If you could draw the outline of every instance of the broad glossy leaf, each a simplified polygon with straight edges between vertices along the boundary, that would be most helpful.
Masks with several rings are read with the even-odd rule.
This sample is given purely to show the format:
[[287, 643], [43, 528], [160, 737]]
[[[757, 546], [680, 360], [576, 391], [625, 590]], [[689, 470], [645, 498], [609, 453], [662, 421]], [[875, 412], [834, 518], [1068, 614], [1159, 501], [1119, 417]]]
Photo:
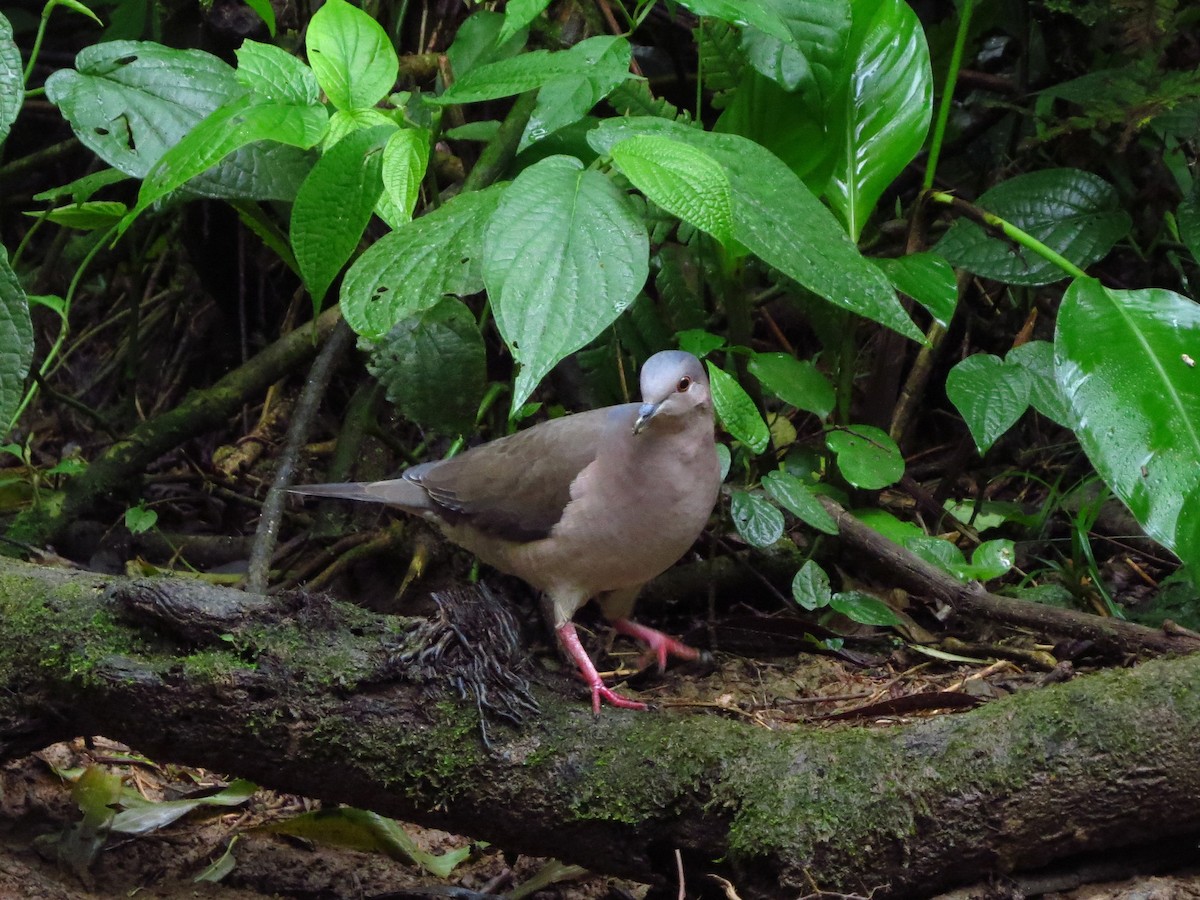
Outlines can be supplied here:
[[283, 103], [302, 105], [317, 105], [320, 98], [320, 88], [313, 70], [296, 57], [279, 47], [246, 39], [236, 53], [238, 64], [236, 75], [238, 82], [261, 97]]
[[803, 608], [810, 611], [820, 609], [828, 605], [832, 597], [832, 593], [828, 575], [821, 566], [812, 560], [808, 560], [795, 574], [791, 587], [793, 599]]
[[483, 273], [499, 331], [521, 367], [515, 383], [512, 410], [520, 409], [540, 380], [563, 358], [594, 338], [630, 305], [645, 283], [648, 272], [648, 237], [641, 219], [627, 197], [604, 175], [586, 168], [574, 157], [551, 156], [524, 170], [513, 182], [490, 219], [484, 245]]
[[782, 537], [784, 529], [784, 519], [782, 513], [770, 501], [758, 494], [738, 489], [731, 493], [731, 517], [737, 531], [750, 545], [757, 547], [769, 547]]
[[1029, 341], [1010, 350], [1005, 359], [1006, 365], [1023, 367], [1030, 375], [1029, 401], [1038, 412], [1065, 428], [1074, 429], [1075, 421], [1070, 406], [1063, 395], [1055, 373], [1054, 348], [1050, 341]]
[[[628, 68], [629, 43], [622, 38], [607, 36], [597, 36], [581, 42], [569, 50], [553, 52], [539, 50], [473, 67], [438, 97], [427, 99], [438, 104], [454, 104], [496, 99], [533, 90], [561, 78], [596, 78], [598, 82], [610, 80], [613, 71], [620, 67], [620, 59], [625, 58], [624, 70]], [[599, 67], [594, 73], [592, 66]]]
[[828, 432], [826, 436], [826, 444], [836, 456], [839, 469], [848, 482], [856, 487], [870, 490], [883, 488], [898, 481], [904, 473], [904, 461], [895, 442], [883, 430], [867, 425], [853, 425]]
[[996, 356], [988, 354], [976, 354], [956, 364], [946, 378], [946, 394], [963, 417], [981, 454], [986, 453], [996, 440], [1012, 427], [1029, 406], [1033, 379], [1026, 368], [1018, 365], [1009, 365]]
[[485, 229], [507, 186], [502, 184], [456, 196], [436, 210], [410, 222], [376, 242], [355, 261], [342, 281], [340, 306], [347, 322], [358, 335], [375, 340], [388, 333], [398, 321], [434, 306], [446, 295], [464, 296], [480, 292], [484, 287], [481, 260]]
[[429, 309], [403, 319], [372, 348], [368, 368], [385, 387], [389, 401], [398, 406], [405, 416], [422, 427], [450, 435], [466, 432], [471, 428], [486, 387], [486, 361], [484, 344], [473, 314], [459, 299], [448, 296]]
[[12, 27], [7, 18], [0, 12], [0, 145], [4, 142], [24, 103], [24, 84], [21, 54], [14, 40]]
[[418, 198], [421, 183], [427, 168], [430, 150], [430, 134], [427, 130], [418, 128], [402, 128], [391, 135], [384, 149], [381, 174], [385, 194], [401, 217], [401, 221], [387, 223], [394, 229], [404, 222], [410, 220]]
[[293, 206], [290, 227], [290, 239], [300, 272], [316, 308], [320, 305], [330, 285], [356, 248], [382, 190], [381, 176], [382, 148], [395, 129], [394, 125], [352, 132], [324, 154], [304, 181]]
[[634, 185], [649, 199], [668, 212], [711, 235], [723, 245], [729, 246], [732, 239], [732, 199], [729, 179], [722, 167], [706, 153], [688, 144], [669, 138], [640, 134], [617, 144], [612, 148], [612, 158]]
[[207, 115], [247, 90], [238, 83], [233, 69], [213, 55], [196, 50], [174, 50], [152, 42], [116, 41], [86, 47], [76, 56], [76, 69], [57, 70], [46, 81], [46, 96], [58, 106], [81, 142], [109, 165], [133, 177], [144, 178], [160, 157]]
[[85, 202], [59, 207], [44, 213], [26, 213], [32, 216], [44, 216], [46, 220], [60, 226], [89, 231], [109, 228], [119, 223], [128, 211], [126, 205], [118, 201], [85, 201]]
[[763, 0], [679, 0], [680, 4], [697, 15], [716, 18], [729, 23], [742, 26], [752, 26], [782, 41], [792, 41], [792, 36], [787, 24], [774, 8], [774, 4]]
[[1200, 563], [1200, 545], [1187, 504], [1200, 499], [1200, 367], [1200, 305], [1174, 292], [1158, 289], [1127, 291], [1109, 290], [1093, 279], [1077, 279], [1066, 292], [1059, 313], [1055, 343], [1055, 363], [1058, 380], [1077, 420], [1076, 433], [1093, 466], [1117, 496], [1127, 505], [1147, 533], [1165, 545], [1192, 567]]
[[789, 473], [773, 469], [764, 476], [762, 484], [768, 495], [808, 525], [827, 534], [838, 534], [838, 529], [836, 521], [802, 480]]
[[505, 40], [499, 39], [505, 21], [506, 15], [484, 9], [480, 9], [468, 16], [457, 29], [452, 43], [445, 53], [456, 81], [477, 66], [512, 57], [519, 53], [526, 42], [527, 30], [522, 28]]
[[766, 390], [787, 404], [813, 413], [822, 419], [828, 416], [833, 409], [835, 398], [833, 388], [823, 374], [810, 361], [797, 359], [787, 352], [753, 353], [748, 365], [749, 372], [755, 376]]
[[759, 145], [738, 135], [709, 133], [679, 123], [652, 117], [630, 117], [606, 121], [588, 133], [588, 141], [599, 153], [609, 153], [615, 144], [635, 134], [658, 134], [688, 143], [704, 151], [725, 168], [730, 180], [733, 200], [734, 238], [762, 260], [829, 301], [878, 322], [920, 342], [924, 337], [905, 313], [883, 273], [863, 257], [834, 218], [783, 162]]
[[901, 624], [901, 620], [889, 606], [880, 599], [860, 591], [847, 591], [834, 594], [829, 603], [831, 609], [860, 624], [876, 626], [888, 626]]
[[326, 0], [309, 22], [305, 38], [309, 62], [321, 87], [337, 109], [367, 108], [375, 106], [393, 89], [398, 73], [398, 59], [383, 27], [364, 11], [343, 0]]
[[856, 241], [882, 193], [912, 160], [924, 142], [932, 114], [932, 71], [924, 31], [913, 10], [902, 0], [858, 0], [853, 6], [853, 23], [847, 52], [852, 72], [831, 111], [830, 132], [843, 142], [825, 195], [844, 223], [851, 237]]
[[729, 433], [756, 453], [761, 453], [769, 446], [770, 432], [753, 401], [733, 376], [716, 366], [709, 360], [705, 364], [709, 376], [715, 412], [722, 424]]
[[944, 328], [948, 327], [956, 306], [958, 293], [956, 279], [953, 269], [947, 261], [937, 254], [930, 252], [921, 252], [897, 258], [879, 258], [872, 261], [881, 268], [896, 289], [910, 296], [924, 307], [938, 324]]
[[137, 204], [126, 219], [125, 226], [152, 204], [205, 172], [235, 151], [252, 143], [269, 140], [304, 149], [312, 147], [320, 140], [326, 125], [326, 113], [324, 107], [277, 103], [248, 94], [219, 108], [200, 122], [174, 146], [166, 151], [146, 176], [139, 192]]
[[148, 833], [168, 825], [195, 809], [205, 806], [227, 807], [240, 805], [248, 800], [258, 788], [254, 783], [240, 779], [233, 782], [215, 795], [192, 799], [143, 803], [123, 810], [112, 819], [111, 830], [117, 834], [136, 835]]
[[[1113, 245], [1128, 233], [1132, 219], [1121, 207], [1116, 190], [1098, 176], [1075, 169], [1050, 169], [1019, 175], [988, 190], [977, 200], [977, 205], [1025, 231], [1082, 269], [1106, 256]], [[967, 269], [983, 277], [1020, 285], [1042, 285], [1064, 280], [1069, 275], [1056, 264], [1010, 242], [991, 237], [972, 221], [958, 220], [934, 248], [954, 266]]]
[[534, 108], [518, 145], [519, 151], [557, 131], [580, 120], [599, 102], [628, 77], [632, 51], [629, 42], [622, 37], [600, 36], [582, 41], [563, 54], [570, 59], [578, 60], [579, 70], [575, 73], [555, 78], [540, 88]]
[[543, 12], [549, 4], [550, 0], [509, 0], [505, 6], [503, 25], [500, 29], [497, 41], [501, 43], [523, 32], [529, 24]]
[[6, 436], [12, 419], [20, 404], [33, 353], [33, 333], [27, 297], [15, 273], [10, 266], [6, 249], [0, 244], [0, 354], [5, 362], [0, 367], [0, 429], [4, 429], [0, 437]]
[[1181, 238], [1191, 254], [1194, 262], [1200, 265], [1200, 198], [1194, 195], [1184, 199], [1178, 208], [1177, 215], [1177, 222]]
[[751, 65], [761, 74], [789, 92], [810, 84], [815, 90], [817, 107], [822, 108], [832, 95], [836, 74], [842, 65], [851, 25], [851, 3], [847, 0], [768, 0], [767, 5], [773, 8], [785, 23], [791, 35], [791, 41], [786, 41], [753, 28], [743, 29], [742, 47]]

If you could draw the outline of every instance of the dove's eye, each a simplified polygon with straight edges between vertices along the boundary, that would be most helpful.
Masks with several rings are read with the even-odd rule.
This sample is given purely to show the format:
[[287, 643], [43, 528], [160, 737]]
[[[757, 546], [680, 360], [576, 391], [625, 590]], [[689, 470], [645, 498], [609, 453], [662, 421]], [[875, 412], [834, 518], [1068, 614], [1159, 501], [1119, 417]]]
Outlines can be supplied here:
[[686, 392], [690, 387], [692, 383], [692, 379], [687, 376], [682, 376], [677, 383], [677, 392]]

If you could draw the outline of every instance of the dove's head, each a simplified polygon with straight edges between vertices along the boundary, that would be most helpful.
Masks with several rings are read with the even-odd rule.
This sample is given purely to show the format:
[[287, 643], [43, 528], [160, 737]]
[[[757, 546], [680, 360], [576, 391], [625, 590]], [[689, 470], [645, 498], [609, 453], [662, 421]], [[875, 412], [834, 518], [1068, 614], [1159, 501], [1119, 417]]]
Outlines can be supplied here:
[[632, 431], [637, 435], [654, 421], [669, 430], [681, 428], [694, 419], [712, 420], [712, 406], [709, 380], [701, 361], [690, 353], [683, 351], [662, 351], [649, 358], [642, 368], [640, 379], [642, 403]]

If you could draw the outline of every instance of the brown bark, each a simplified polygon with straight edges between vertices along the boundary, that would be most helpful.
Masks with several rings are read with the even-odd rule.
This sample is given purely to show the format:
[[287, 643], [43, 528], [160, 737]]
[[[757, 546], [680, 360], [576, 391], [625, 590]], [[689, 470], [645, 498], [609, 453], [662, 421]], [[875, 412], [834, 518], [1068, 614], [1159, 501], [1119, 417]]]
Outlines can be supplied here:
[[378, 615], [315, 597], [260, 598], [181, 581], [132, 582], [9, 563], [0, 572], [0, 667], [7, 689], [0, 698], [0, 759], [70, 736], [100, 732], [161, 760], [198, 765], [257, 780], [265, 786], [352, 805], [494, 841], [500, 845], [645, 880], [673, 881], [677, 848], [693, 887], [707, 872], [727, 877], [744, 897], [794, 896], [821, 889], [886, 897], [916, 896], [1002, 872], [1033, 869], [1070, 855], [1157, 841], [1200, 829], [1200, 656], [1152, 662], [993, 702], [973, 711], [879, 731], [850, 727], [773, 732], [716, 717], [607, 710], [596, 720], [566, 682], [533, 688], [543, 710], [515, 726], [492, 722], [490, 750], [480, 740], [476, 707], [442, 688], [462, 681], [421, 648], [436, 634], [443, 659], [459, 631]]

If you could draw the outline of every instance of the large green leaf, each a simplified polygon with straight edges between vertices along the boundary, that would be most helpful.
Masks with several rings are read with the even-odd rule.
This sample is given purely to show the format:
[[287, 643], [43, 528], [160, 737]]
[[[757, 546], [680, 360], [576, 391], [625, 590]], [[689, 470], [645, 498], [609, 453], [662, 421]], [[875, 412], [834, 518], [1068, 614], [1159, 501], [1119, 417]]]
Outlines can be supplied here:
[[751, 545], [757, 547], [767, 547], [772, 545], [782, 537], [784, 529], [784, 518], [779, 509], [759, 494], [735, 488], [731, 493], [730, 513], [737, 532]]
[[0, 426], [6, 435], [11, 420], [19, 406], [32, 359], [33, 345], [33, 334], [27, 297], [8, 261], [7, 250], [0, 244]]
[[942, 328], [948, 327], [957, 303], [957, 284], [954, 271], [946, 260], [933, 252], [922, 252], [895, 258], [881, 258], [872, 260], [881, 269], [896, 288], [919, 302]]
[[905, 466], [904, 460], [895, 442], [882, 429], [866, 425], [853, 425], [840, 429], [828, 431], [825, 442], [837, 458], [838, 467], [846, 481], [856, 487], [869, 490], [880, 489], [896, 482], [902, 477]]
[[630, 117], [606, 121], [589, 133], [588, 141], [599, 153], [610, 153], [613, 145], [636, 134], [653, 134], [670, 137], [701, 149], [719, 163], [729, 176], [733, 201], [734, 238], [761, 259], [829, 301], [878, 322], [918, 341], [923, 337], [904, 310], [884, 275], [860, 254], [836, 220], [783, 162], [759, 145], [738, 135], [709, 133], [679, 123], [652, 117]]
[[323, 106], [279, 103], [253, 95], [246, 95], [220, 107], [199, 123], [174, 146], [167, 150], [146, 176], [140, 189], [137, 204], [125, 221], [126, 225], [153, 203], [197, 177], [235, 151], [252, 143], [269, 140], [304, 149], [314, 147], [325, 131], [327, 116]]
[[920, 21], [903, 0], [858, 0], [853, 6], [853, 23], [847, 52], [851, 60], [850, 72], [836, 103], [832, 104], [829, 131], [841, 145], [825, 196], [846, 225], [850, 236], [856, 241], [882, 193], [913, 158], [922, 145], [932, 117], [932, 74], [928, 48]]
[[1200, 372], [1195, 363], [1200, 354], [1200, 305], [1174, 292], [1158, 289], [1123, 291], [1107, 289], [1093, 279], [1077, 279], [1066, 292], [1059, 313], [1055, 343], [1055, 363], [1058, 380], [1078, 422], [1076, 433], [1093, 466], [1117, 496], [1127, 505], [1144, 529], [1193, 567], [1200, 562], [1200, 532], [1196, 531], [1194, 506], [1200, 498]]
[[371, 372], [385, 387], [389, 401], [397, 405], [404, 415], [422, 427], [448, 434], [463, 433], [471, 428], [486, 387], [486, 358], [483, 340], [471, 311], [458, 298], [446, 297], [429, 309], [403, 319], [372, 348], [369, 366]]
[[24, 85], [21, 56], [13, 37], [13, 30], [7, 18], [0, 12], [0, 145], [4, 142], [14, 121], [19, 113], [24, 100]]
[[748, 366], [749, 372], [756, 377], [766, 390], [786, 403], [824, 418], [832, 411], [835, 401], [833, 388], [823, 374], [809, 360], [799, 360], [787, 352], [753, 353]]
[[612, 150], [612, 158], [634, 185], [648, 198], [668, 212], [711, 235], [727, 247], [732, 239], [732, 199], [729, 179], [723, 168], [710, 156], [689, 144], [668, 138], [649, 135], [638, 135], [616, 144]]
[[551, 156], [524, 170], [506, 191], [489, 223], [484, 248], [483, 273], [499, 330], [521, 368], [515, 383], [512, 410], [520, 409], [538, 383], [557, 362], [598, 335], [628, 307], [647, 281], [649, 241], [642, 220], [624, 194], [605, 175], [586, 169], [575, 157]]
[[[1082, 269], [1103, 258], [1117, 241], [1129, 231], [1131, 218], [1121, 207], [1116, 190], [1098, 176], [1075, 169], [1049, 169], [1021, 175], [993, 187], [980, 197], [977, 205], [1024, 230]], [[989, 236], [974, 221], [958, 220], [936, 246], [936, 250], [953, 265], [988, 278], [1019, 285], [1040, 285], [1059, 281], [1068, 276], [1057, 264], [1015, 244]]]
[[752, 26], [782, 41], [792, 41], [792, 36], [787, 24], [775, 9], [773, 3], [766, 0], [679, 0], [680, 4], [697, 15], [716, 18], [729, 23], [742, 26]]
[[356, 248], [382, 191], [381, 170], [383, 146], [396, 128], [393, 124], [352, 132], [324, 154], [304, 181], [293, 205], [290, 227], [290, 240], [301, 275], [316, 307], [320, 305], [331, 283]]
[[256, 94], [275, 101], [303, 105], [316, 105], [319, 101], [320, 88], [314, 72], [298, 58], [279, 47], [246, 39], [236, 53], [238, 63], [237, 74], [238, 81]]
[[320, 85], [335, 107], [342, 110], [373, 107], [393, 89], [398, 71], [398, 59], [384, 29], [364, 11], [343, 0], [327, 0], [310, 20], [305, 38], [309, 61]]
[[838, 72], [842, 65], [851, 25], [851, 0], [823, 0], [819, 3], [808, 0], [768, 0], [768, 4], [785, 23], [791, 35], [789, 42], [751, 27], [743, 30], [742, 47], [751, 65], [762, 75], [789, 91], [810, 86], [814, 89], [818, 108], [830, 99]]
[[211, 112], [244, 92], [232, 68], [213, 55], [197, 50], [174, 50], [151, 42], [115, 41], [87, 47], [76, 56], [76, 68], [56, 71], [46, 80], [46, 96], [58, 106], [81, 142], [109, 165], [136, 178], [144, 178], [162, 155]]
[[518, 151], [556, 131], [581, 119], [601, 100], [628, 77], [632, 51], [628, 40], [619, 37], [597, 36], [583, 41], [564, 53], [568, 58], [578, 60], [581, 69], [577, 73], [556, 78], [546, 83], [540, 88], [534, 108], [518, 145]]
[[995, 441], [1012, 427], [1029, 406], [1032, 387], [1032, 377], [1026, 368], [1015, 364], [1010, 364], [991, 354], [974, 354], [956, 364], [946, 378], [946, 393], [963, 417], [981, 454], [985, 453]]
[[446, 295], [465, 296], [483, 291], [482, 257], [483, 237], [489, 220], [508, 185], [495, 185], [484, 190], [462, 194], [448, 201], [435, 211], [410, 222], [376, 242], [348, 270], [341, 287], [341, 309], [347, 322], [357, 334], [373, 340], [385, 335], [402, 319], [433, 307]]
[[1076, 423], [1070, 407], [1063, 395], [1055, 373], [1053, 344], [1049, 341], [1033, 340], [1015, 347], [1006, 354], [1005, 362], [1007, 366], [1020, 366], [1028, 372], [1030, 377], [1029, 403], [1040, 413], [1063, 427], [1073, 429]]

